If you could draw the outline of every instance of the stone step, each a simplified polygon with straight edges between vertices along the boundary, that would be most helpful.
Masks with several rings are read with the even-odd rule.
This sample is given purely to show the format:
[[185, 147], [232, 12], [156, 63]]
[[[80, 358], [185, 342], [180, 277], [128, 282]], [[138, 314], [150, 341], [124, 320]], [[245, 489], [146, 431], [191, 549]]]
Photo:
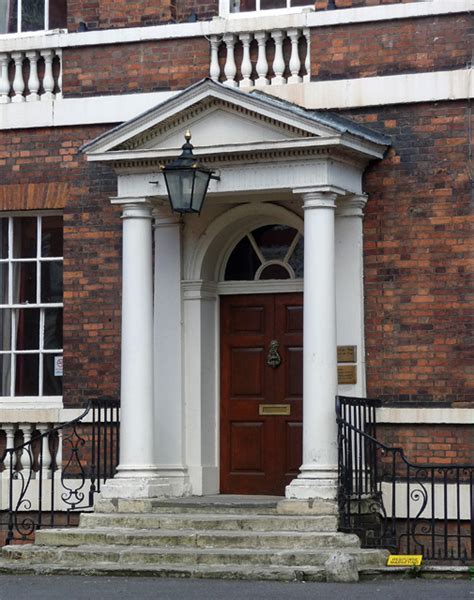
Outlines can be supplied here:
[[0, 561], [0, 573], [16, 574], [63, 575], [120, 576], [176, 577], [218, 579], [285, 581], [326, 581], [325, 568], [308, 566], [302, 567], [286, 567], [282, 566], [270, 567], [251, 567], [239, 565], [227, 565], [223, 566], [207, 565], [178, 566], [173, 564], [145, 565], [139, 563], [126, 565], [109, 562], [80, 565], [73, 563], [64, 563], [59, 565], [49, 562], [33, 564], [8, 561]]
[[[328, 548], [313, 550], [279, 550], [227, 549], [163, 548], [155, 548], [135, 546], [119, 547], [108, 547], [93, 545], [86, 545], [73, 547], [41, 546], [28, 546], [11, 546], [3, 549], [3, 558], [14, 561], [59, 564], [67, 563], [82, 564], [108, 563], [117, 562], [124, 565], [133, 564], [171, 564], [179, 566], [186, 565], [226, 565], [269, 566], [281, 565], [286, 566], [323, 566], [335, 549]], [[376, 550], [363, 550], [355, 548], [339, 548], [338, 550], [356, 558], [360, 568], [381, 567], [386, 563], [387, 552]]]
[[117, 499], [111, 500], [99, 499], [95, 502], [94, 509], [95, 513], [179, 513], [201, 513], [206, 512], [222, 514], [245, 515], [253, 514], [266, 515], [276, 515], [278, 503], [284, 498], [273, 496], [248, 496], [226, 495], [213, 495], [215, 496], [192, 497], [165, 499]]
[[104, 527], [118, 527], [122, 528], [179, 530], [184, 529], [211, 530], [270, 531], [291, 531], [295, 532], [306, 531], [337, 531], [337, 516], [300, 517], [296, 516], [262, 515], [241, 515], [221, 514], [217, 515], [198, 513], [188, 514], [178, 513], [172, 514], [100, 513], [82, 513], [79, 526], [87, 528]]
[[161, 547], [183, 546], [201, 548], [229, 548], [312, 549], [326, 547], [336, 548], [345, 547], [360, 547], [360, 540], [356, 535], [333, 532], [283, 532], [226, 531], [162, 530], [156, 530], [152, 531], [122, 528], [93, 528], [87, 529], [82, 527], [75, 529], [60, 529], [40, 530], [36, 532], [35, 544], [46, 546], [72, 546], [96, 544], [105, 545], [131, 545]]

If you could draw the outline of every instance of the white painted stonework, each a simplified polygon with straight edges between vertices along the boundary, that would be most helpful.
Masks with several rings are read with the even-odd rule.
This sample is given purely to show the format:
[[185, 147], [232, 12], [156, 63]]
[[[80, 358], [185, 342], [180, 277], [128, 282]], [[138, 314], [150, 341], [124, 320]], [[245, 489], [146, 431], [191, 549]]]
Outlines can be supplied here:
[[[425, 102], [448, 101], [469, 99], [474, 97], [474, 80], [472, 67], [458, 70], [383, 76], [367, 77], [329, 81], [304, 82], [291, 85], [270, 85], [265, 88], [265, 92], [295, 103], [307, 109], [338, 109]], [[41, 96], [42, 101], [4, 104], [0, 106], [0, 129], [13, 129], [22, 128], [114, 123], [127, 121], [167, 100], [180, 92], [157, 92], [49, 100]]]
[[[124, 209], [124, 248], [137, 246], [134, 269], [144, 273], [152, 266], [151, 250], [142, 254], [151, 229], [139, 239], [128, 226], [130, 208], [154, 207], [155, 252], [154, 329], [153, 348], [145, 335], [141, 345], [123, 339], [122, 365], [133, 359], [133, 369], [122, 369], [122, 424], [134, 406], [144, 412], [122, 428], [123, 449], [118, 478], [106, 486], [106, 495], [149, 495], [159, 493], [170, 495], [218, 493], [219, 489], [219, 294], [273, 292], [301, 289], [302, 281], [222, 282], [226, 262], [234, 246], [251, 229], [276, 222], [294, 227], [305, 235], [304, 374], [303, 464], [301, 474], [288, 489], [288, 497], [305, 499], [311, 497], [335, 498], [337, 463], [334, 399], [336, 392], [364, 395], [362, 276], [362, 210], [366, 200], [362, 190], [362, 174], [368, 161], [383, 157], [389, 139], [330, 117], [313, 117], [298, 109], [264, 96], [249, 94], [206, 80], [85, 146], [88, 160], [112, 162], [118, 175], [118, 197], [112, 200]], [[220, 181], [213, 181], [201, 216], [187, 216], [180, 221], [170, 213], [159, 163], [179, 154], [185, 129], [191, 128], [196, 153], [220, 173]], [[129, 276], [129, 258], [124, 254], [124, 327], [129, 314], [136, 323], [134, 330], [144, 331], [150, 293], [144, 279]], [[336, 386], [336, 342], [358, 346], [358, 383], [352, 386]], [[147, 404], [148, 389], [134, 394], [134, 377], [143, 386], [148, 380], [151, 356], [155, 383], [153, 405]], [[137, 435], [148, 447], [141, 465], [133, 442]], [[154, 423], [152, 440], [148, 440], [150, 423]], [[150, 452], [154, 453], [154, 466], [150, 464]]]

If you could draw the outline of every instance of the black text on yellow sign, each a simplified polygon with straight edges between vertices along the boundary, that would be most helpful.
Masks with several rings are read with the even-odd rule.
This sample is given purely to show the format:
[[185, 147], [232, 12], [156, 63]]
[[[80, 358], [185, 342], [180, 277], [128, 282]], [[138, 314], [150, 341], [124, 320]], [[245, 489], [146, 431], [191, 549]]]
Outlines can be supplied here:
[[389, 555], [387, 562], [387, 566], [420, 566], [422, 562], [422, 555]]

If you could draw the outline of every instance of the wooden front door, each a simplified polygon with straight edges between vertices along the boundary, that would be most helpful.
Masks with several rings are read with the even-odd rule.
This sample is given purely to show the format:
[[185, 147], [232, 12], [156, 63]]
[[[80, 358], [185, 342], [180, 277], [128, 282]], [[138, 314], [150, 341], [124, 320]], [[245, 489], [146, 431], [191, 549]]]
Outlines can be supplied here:
[[[302, 362], [303, 296], [299, 293], [231, 296], [221, 297], [221, 415], [220, 430], [221, 468], [221, 493], [270, 494], [283, 495], [285, 486], [297, 475], [302, 459]], [[287, 410], [289, 414], [270, 414]]]

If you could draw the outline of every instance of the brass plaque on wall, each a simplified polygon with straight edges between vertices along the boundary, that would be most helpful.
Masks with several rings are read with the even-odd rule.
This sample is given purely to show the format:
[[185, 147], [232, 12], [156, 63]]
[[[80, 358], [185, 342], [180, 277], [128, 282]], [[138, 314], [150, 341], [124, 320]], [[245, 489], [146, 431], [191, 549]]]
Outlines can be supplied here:
[[353, 363], [357, 362], [357, 346], [337, 346], [337, 363]]
[[337, 367], [338, 377], [338, 384], [357, 384], [357, 369], [355, 365], [346, 365]]
[[259, 404], [259, 415], [265, 416], [276, 415], [291, 415], [291, 404]]

